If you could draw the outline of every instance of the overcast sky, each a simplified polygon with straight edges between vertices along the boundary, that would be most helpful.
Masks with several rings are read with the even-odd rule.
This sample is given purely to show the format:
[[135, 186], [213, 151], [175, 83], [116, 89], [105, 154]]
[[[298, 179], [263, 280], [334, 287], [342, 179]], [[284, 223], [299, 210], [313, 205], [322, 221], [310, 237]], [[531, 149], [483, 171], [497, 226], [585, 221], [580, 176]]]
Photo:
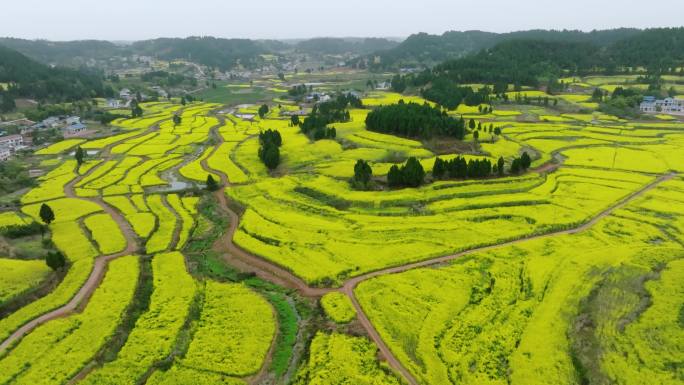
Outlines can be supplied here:
[[416, 32], [441, 33], [450, 30], [469, 30], [474, 29], [497, 32], [532, 29], [577, 29], [586, 30], [622, 27], [659, 27], [684, 25], [684, 0], [662, 0], [655, 2], [635, 0], [363, 0], [118, 0], [3, 0], [0, 6], [0, 36], [57, 40], [94, 39], [119, 40], [136, 40], [160, 37], [182, 37], [204, 35], [231, 38], [272, 38], [279, 39], [330, 36], [381, 36], [404, 37]]

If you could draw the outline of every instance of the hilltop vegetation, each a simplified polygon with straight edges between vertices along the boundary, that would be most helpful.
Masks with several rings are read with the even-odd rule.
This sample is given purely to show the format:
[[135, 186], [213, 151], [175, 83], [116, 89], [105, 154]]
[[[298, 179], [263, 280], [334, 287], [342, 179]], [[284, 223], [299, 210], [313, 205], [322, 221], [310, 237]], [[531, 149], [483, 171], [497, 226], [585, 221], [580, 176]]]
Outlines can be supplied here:
[[[99, 74], [64, 68], [52, 68], [34, 61], [16, 51], [0, 46], [0, 83], [8, 84], [8, 89], [0, 93], [3, 98], [12, 99], [19, 97], [27, 97], [34, 98], [39, 100], [57, 102], [72, 101], [104, 95], [104, 88], [102, 80]], [[11, 109], [6, 107], [4, 111]]]

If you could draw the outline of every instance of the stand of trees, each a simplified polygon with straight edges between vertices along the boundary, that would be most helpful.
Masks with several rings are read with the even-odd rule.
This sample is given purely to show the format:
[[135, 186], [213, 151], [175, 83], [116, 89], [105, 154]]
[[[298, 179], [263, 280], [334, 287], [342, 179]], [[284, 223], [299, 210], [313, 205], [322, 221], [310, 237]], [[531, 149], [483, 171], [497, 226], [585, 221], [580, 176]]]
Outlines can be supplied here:
[[493, 169], [498, 170], [498, 165], [491, 166], [493, 165], [489, 159], [472, 159], [468, 161], [464, 158], [459, 156], [450, 160], [444, 160], [438, 157], [435, 160], [432, 173], [434, 179], [438, 179], [455, 178], [459, 179], [478, 178], [484, 178], [490, 176]]
[[[351, 119], [347, 108], [361, 108], [362, 104], [361, 100], [352, 94], [348, 94], [340, 94], [334, 99], [327, 102], [316, 104], [310, 114], [299, 125], [302, 132], [314, 140], [325, 139], [334, 139], [337, 131], [333, 128], [327, 128], [327, 125], [338, 122], [347, 122]], [[292, 123], [295, 123], [295, 119], [292, 119]]]
[[409, 137], [431, 138], [435, 135], [442, 135], [454, 137], [460, 140], [464, 138], [466, 132], [464, 119], [456, 119], [450, 116], [441, 108], [437, 106], [433, 107], [427, 104], [409, 103], [400, 100], [398, 104], [383, 106], [378, 107], [368, 114], [366, 118], [366, 125], [369, 130], [385, 133], [391, 133]]
[[409, 157], [405, 164], [400, 167], [397, 165], [393, 165], [390, 169], [387, 176], [387, 182], [390, 187], [418, 187], [424, 182], [425, 172], [420, 162], [414, 157]]
[[531, 159], [527, 152], [523, 152], [523, 153], [520, 157], [514, 158], [511, 164], [510, 172], [513, 174], [519, 174], [526, 171], [530, 167], [531, 163]]
[[276, 130], [269, 129], [262, 132], [259, 135], [260, 146], [258, 156], [270, 171], [274, 169], [279, 165], [280, 159], [280, 153], [279, 149], [282, 144], [282, 139], [280, 133]]
[[421, 94], [426, 99], [434, 102], [450, 110], [456, 109], [461, 103], [470, 106], [476, 106], [482, 104], [490, 103], [492, 90], [488, 87], [484, 87], [475, 92], [472, 87], [466, 86], [459, 86], [451, 80], [446, 78], [440, 77], [433, 80], [431, 86], [422, 90]]
[[372, 169], [368, 162], [359, 158], [354, 167], [354, 176], [352, 180], [352, 186], [358, 189], [368, 189], [370, 185], [372, 174]]
[[288, 92], [289, 95], [296, 98], [299, 98], [305, 95], [306, 95], [309, 90], [305, 84], [299, 84], [301, 85], [296, 85], [291, 88]]

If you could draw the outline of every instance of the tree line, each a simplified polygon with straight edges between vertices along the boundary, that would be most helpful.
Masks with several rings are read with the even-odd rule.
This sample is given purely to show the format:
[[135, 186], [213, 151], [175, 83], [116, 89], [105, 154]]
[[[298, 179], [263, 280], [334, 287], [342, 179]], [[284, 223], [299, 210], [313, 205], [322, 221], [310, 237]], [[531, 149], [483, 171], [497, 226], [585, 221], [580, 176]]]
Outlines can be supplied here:
[[[456, 179], [469, 179], [486, 178], [494, 175], [505, 176], [505, 159], [501, 156], [496, 163], [486, 158], [466, 160], [466, 157], [458, 156], [448, 161], [436, 156], [433, 166], [432, 175], [433, 180]], [[387, 175], [387, 185], [394, 188], [403, 187], [417, 187], [423, 184], [427, 174], [419, 160], [415, 157], [411, 157], [402, 165], [395, 164], [391, 166]], [[354, 175], [351, 180], [351, 186], [362, 191], [372, 188], [372, 168], [367, 161], [359, 159], [354, 166]], [[521, 155], [512, 159], [509, 171], [511, 175], [517, 175], [528, 170], [531, 165], [531, 158], [527, 152], [523, 152]]]

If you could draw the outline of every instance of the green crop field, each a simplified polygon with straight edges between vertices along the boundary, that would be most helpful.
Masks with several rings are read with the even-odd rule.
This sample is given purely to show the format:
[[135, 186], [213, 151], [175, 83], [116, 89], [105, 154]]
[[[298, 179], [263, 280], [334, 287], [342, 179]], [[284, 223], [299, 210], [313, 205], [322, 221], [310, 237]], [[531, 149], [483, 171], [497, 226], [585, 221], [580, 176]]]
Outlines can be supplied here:
[[[26, 168], [42, 171], [4, 199], [0, 223], [0, 384], [118, 384], [429, 385], [474, 384], [508, 385], [679, 384], [684, 381], [684, 118], [674, 113], [624, 114], [613, 101], [626, 88], [639, 93], [649, 88], [640, 74], [562, 76], [562, 88], [512, 85], [477, 101], [442, 110], [428, 86], [408, 84], [404, 93], [377, 89], [373, 82], [395, 76], [355, 69], [313, 70], [279, 75], [257, 70], [247, 82], [234, 73], [229, 81], [201, 80], [194, 92], [139, 104], [143, 114], [129, 119], [129, 108], [111, 108], [117, 119], [84, 137], [53, 140], [25, 151]], [[481, 97], [494, 84], [476, 81], [466, 99]], [[663, 93], [683, 80], [673, 73], [661, 77]], [[89, 151], [80, 163], [72, 153], [78, 146]], [[330, 104], [316, 102], [320, 92], [332, 97]], [[262, 55], [279, 65], [282, 56]], [[118, 81], [137, 82], [139, 75]]]

